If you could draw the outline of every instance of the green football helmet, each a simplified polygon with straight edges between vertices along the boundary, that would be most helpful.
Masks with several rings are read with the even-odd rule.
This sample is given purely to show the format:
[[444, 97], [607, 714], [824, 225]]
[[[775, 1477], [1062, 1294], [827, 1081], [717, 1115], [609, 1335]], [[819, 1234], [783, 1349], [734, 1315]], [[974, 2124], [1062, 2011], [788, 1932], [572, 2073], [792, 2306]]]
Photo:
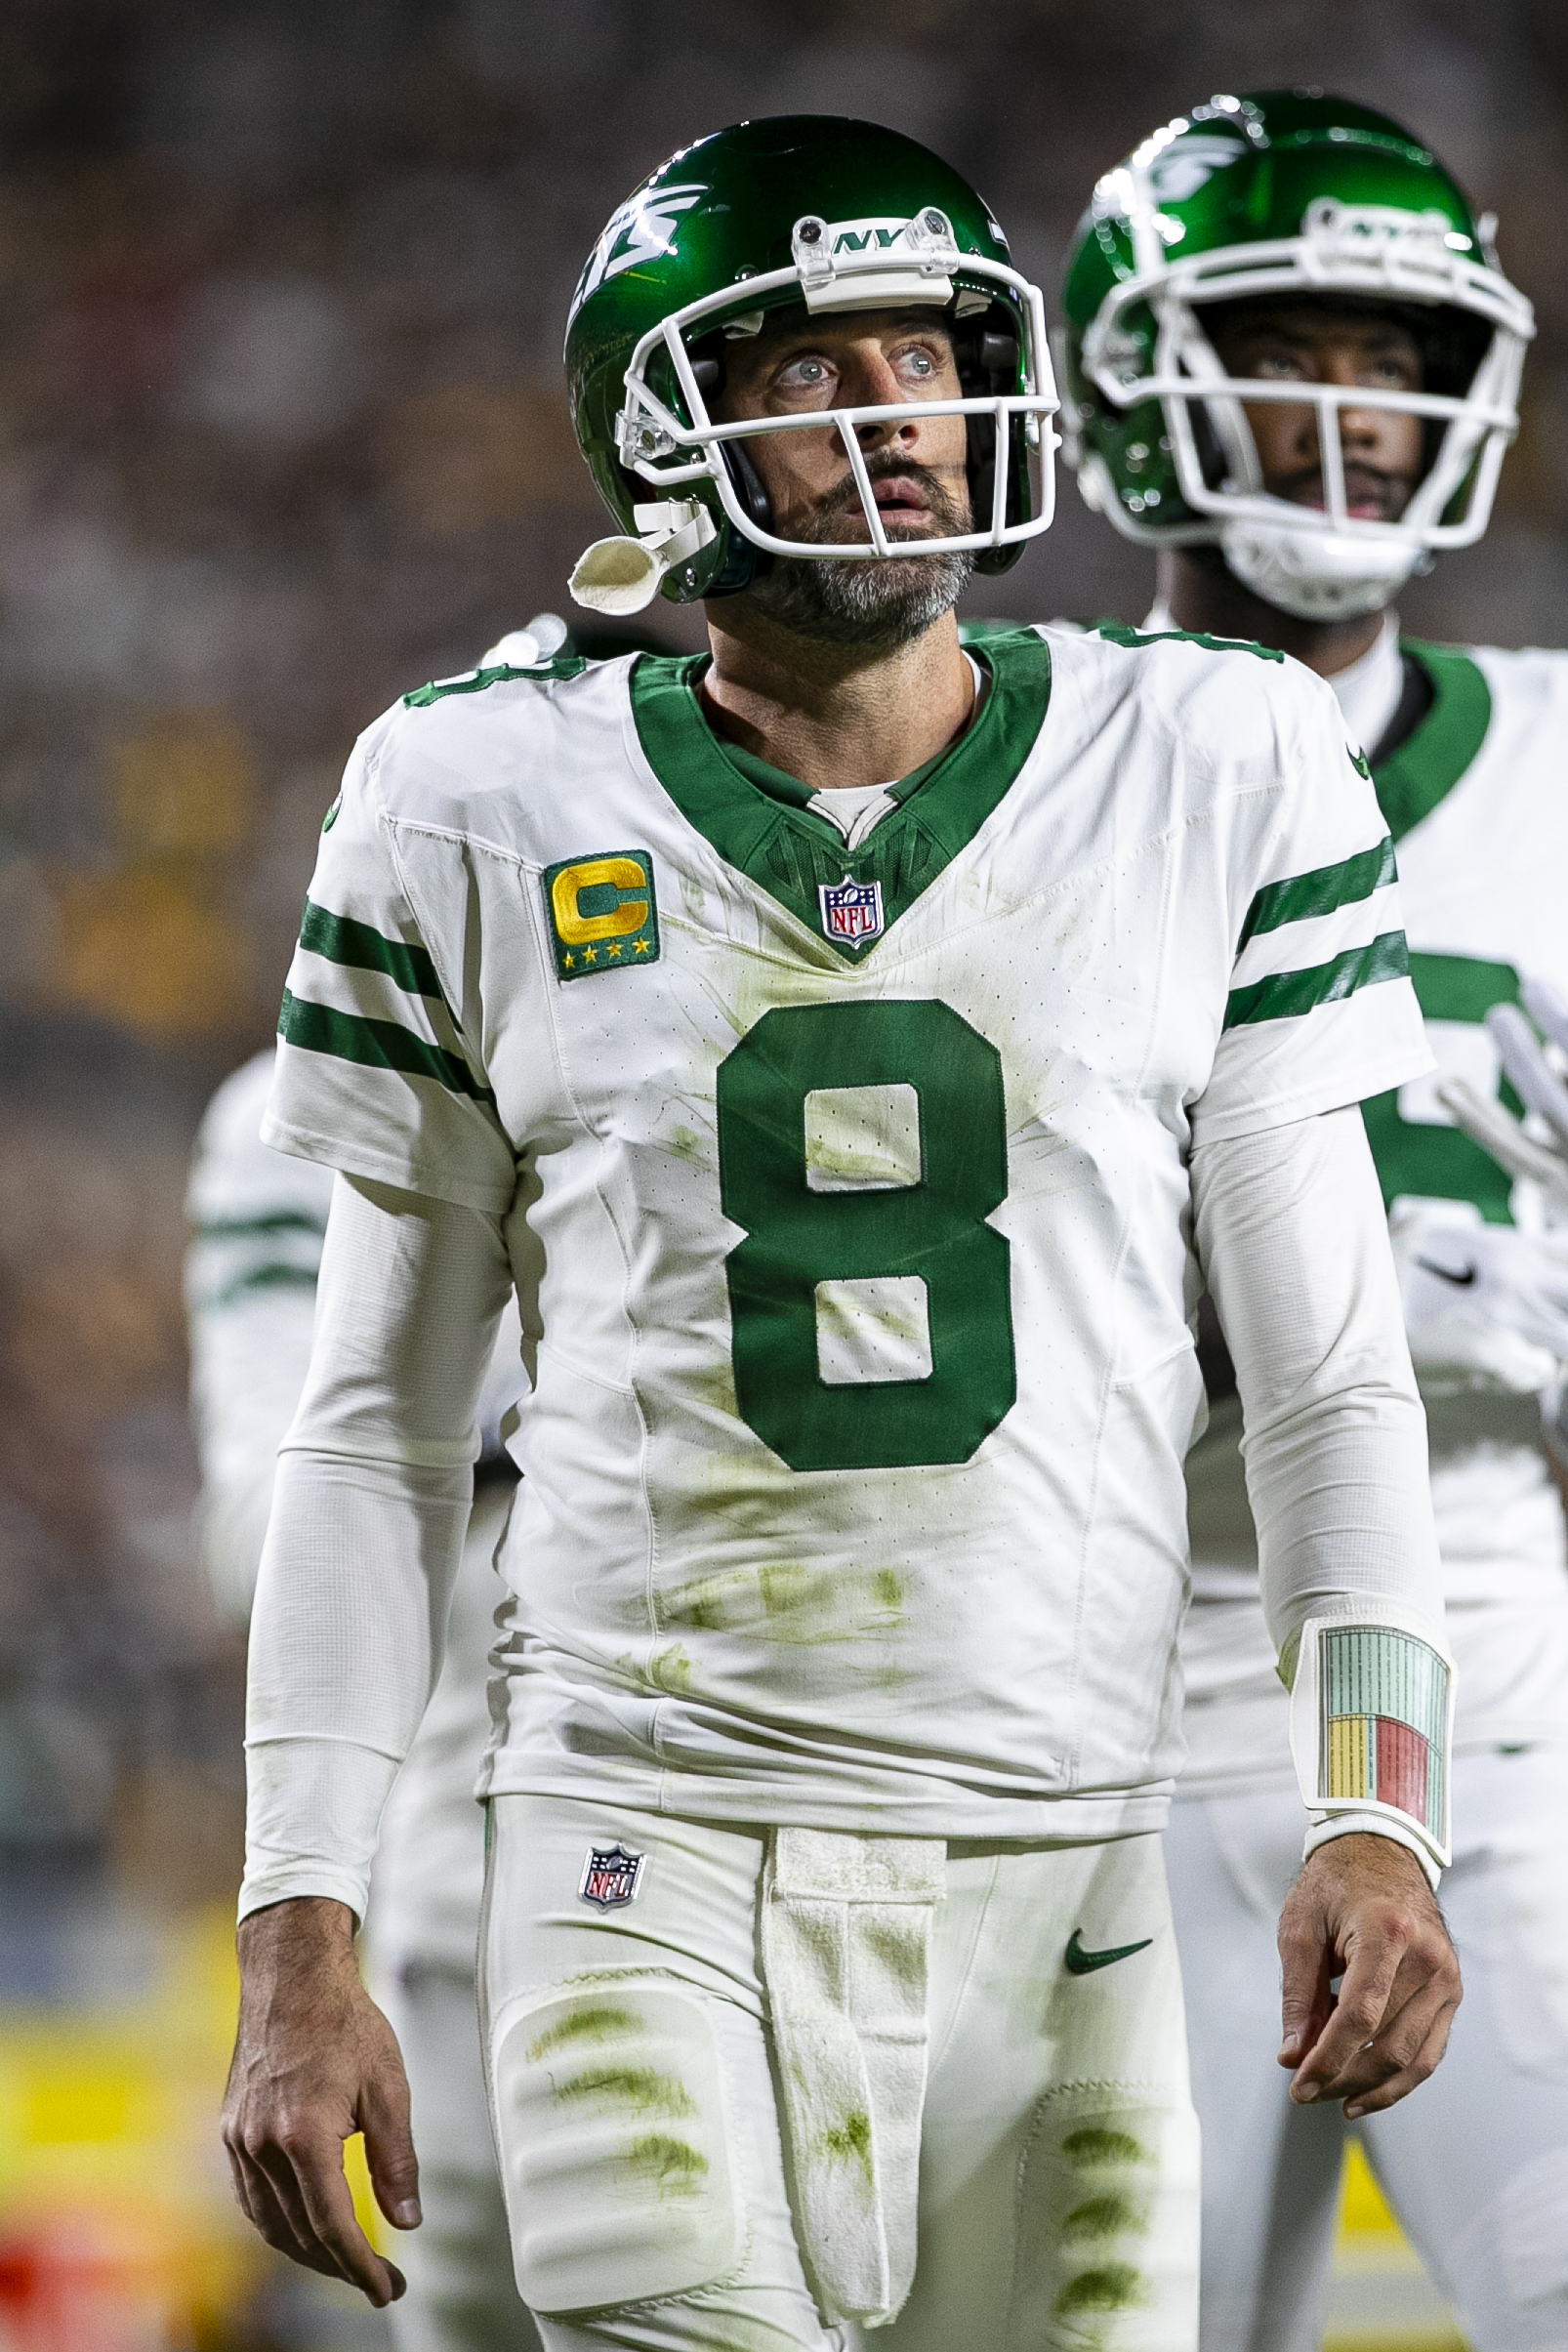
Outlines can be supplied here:
[[[625, 534], [590, 548], [572, 576], [573, 597], [602, 613], [635, 612], [658, 592], [683, 602], [744, 590], [768, 557], [871, 558], [970, 549], [982, 571], [1004, 571], [1052, 520], [1056, 400], [1040, 291], [1011, 267], [1004, 234], [982, 200], [956, 172], [919, 144], [876, 124], [805, 115], [744, 123], [703, 139], [665, 162], [615, 212], [585, 268], [570, 309], [565, 354], [575, 433], [600, 493]], [[792, 306], [807, 315], [916, 306], [938, 309], [951, 331], [964, 396], [916, 405], [967, 418], [971, 531], [888, 541], [854, 428], [907, 412], [907, 406], [835, 408], [716, 425], [708, 403], [722, 386], [726, 349]], [[827, 425], [839, 429], [868, 525], [869, 540], [814, 545], [778, 536], [763, 483], [744, 447], [753, 435]]]
[[[1516, 396], [1524, 351], [1535, 330], [1531, 306], [1499, 268], [1490, 218], [1477, 221], [1453, 178], [1405, 129], [1385, 116], [1320, 92], [1265, 92], [1215, 98], [1156, 131], [1100, 182], [1073, 241], [1063, 295], [1067, 453], [1086, 500], [1131, 538], [1165, 545], [1218, 544], [1235, 576], [1275, 605], [1308, 619], [1376, 610], [1437, 550], [1472, 544], [1486, 530], [1503, 455], [1517, 427]], [[1261, 297], [1321, 298], [1391, 311], [1415, 336], [1425, 361], [1421, 392], [1229, 377], [1205, 327], [1215, 307]], [[1394, 523], [1347, 514], [1340, 419], [1344, 408], [1394, 407], [1424, 420], [1424, 473], [1403, 515]], [[1266, 494], [1244, 401], [1315, 407], [1324, 491], [1321, 510]]]

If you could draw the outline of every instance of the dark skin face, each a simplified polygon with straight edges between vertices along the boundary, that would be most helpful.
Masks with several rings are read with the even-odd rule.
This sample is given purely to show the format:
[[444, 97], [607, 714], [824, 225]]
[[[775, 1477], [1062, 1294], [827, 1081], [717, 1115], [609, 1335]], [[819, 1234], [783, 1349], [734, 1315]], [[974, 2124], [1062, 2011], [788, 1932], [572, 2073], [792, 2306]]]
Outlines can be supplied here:
[[[1211, 326], [1213, 345], [1231, 376], [1270, 381], [1329, 384], [1395, 392], [1423, 389], [1422, 353], [1414, 338], [1399, 322], [1371, 310], [1333, 308], [1316, 300], [1250, 304]], [[1382, 622], [1379, 612], [1331, 621], [1302, 620], [1256, 597], [1229, 573], [1213, 550], [1171, 550], [1160, 556], [1160, 590], [1180, 627], [1218, 635], [1241, 636], [1287, 652], [1326, 677], [1347, 667], [1373, 644]], [[1423, 463], [1422, 420], [1399, 410], [1348, 405], [1339, 415], [1348, 513], [1357, 519], [1397, 520], [1413, 494]], [[1244, 404], [1268, 494], [1320, 510], [1324, 505], [1316, 411], [1308, 405], [1254, 401]]]

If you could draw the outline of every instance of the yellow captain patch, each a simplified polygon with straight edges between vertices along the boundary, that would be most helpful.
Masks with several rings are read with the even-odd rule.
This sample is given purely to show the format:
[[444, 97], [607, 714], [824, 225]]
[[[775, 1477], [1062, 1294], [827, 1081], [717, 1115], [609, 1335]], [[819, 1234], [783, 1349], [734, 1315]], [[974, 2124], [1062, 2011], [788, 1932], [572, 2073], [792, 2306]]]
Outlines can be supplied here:
[[550, 866], [542, 878], [558, 979], [565, 980], [656, 961], [660, 952], [652, 856], [642, 848], [601, 853]]

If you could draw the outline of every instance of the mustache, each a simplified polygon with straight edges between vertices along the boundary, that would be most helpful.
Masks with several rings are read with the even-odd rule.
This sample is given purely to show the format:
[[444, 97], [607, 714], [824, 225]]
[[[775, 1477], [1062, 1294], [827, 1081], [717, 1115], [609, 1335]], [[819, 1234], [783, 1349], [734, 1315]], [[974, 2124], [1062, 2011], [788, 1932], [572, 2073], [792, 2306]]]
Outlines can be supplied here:
[[[1342, 467], [1346, 503], [1375, 503], [1383, 518], [1396, 519], [1410, 498], [1417, 477], [1412, 474], [1396, 473], [1357, 460], [1345, 460]], [[1316, 504], [1327, 500], [1322, 466], [1313, 463], [1278, 476], [1269, 486], [1272, 494], [1300, 504]]]
[[[866, 459], [866, 474], [873, 487], [882, 480], [906, 479], [917, 484], [925, 495], [926, 517], [883, 516], [884, 528], [890, 539], [900, 535], [900, 524], [907, 535], [924, 536], [928, 518], [936, 535], [959, 535], [971, 528], [968, 494], [963, 468], [950, 470], [964, 484], [964, 496], [957, 498], [937, 472], [909, 458], [889, 453]], [[843, 483], [803, 511], [793, 512], [774, 525], [781, 534], [807, 544], [832, 540], [841, 535], [836, 526], [846, 516], [864, 521], [864, 509], [853, 474], [847, 474]]]

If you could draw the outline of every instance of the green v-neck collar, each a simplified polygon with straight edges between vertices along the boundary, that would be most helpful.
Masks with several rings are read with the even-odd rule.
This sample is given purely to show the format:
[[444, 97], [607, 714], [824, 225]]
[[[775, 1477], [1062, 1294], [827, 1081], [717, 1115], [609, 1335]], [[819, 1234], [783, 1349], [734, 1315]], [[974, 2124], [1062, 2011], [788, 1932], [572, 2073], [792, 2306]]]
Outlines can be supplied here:
[[723, 858], [774, 897], [849, 965], [861, 964], [877, 940], [825, 939], [822, 892], [845, 883], [879, 886], [883, 937], [970, 841], [1015, 780], [1038, 738], [1051, 697], [1051, 657], [1046, 641], [1032, 631], [1005, 629], [969, 647], [989, 666], [992, 683], [980, 713], [960, 740], [922, 776], [859, 847], [849, 851], [832, 824], [761, 789], [730, 763], [703, 716], [695, 691], [709, 657], [640, 656], [630, 676], [632, 711], [641, 748], [659, 782], [682, 813]]
[[1491, 698], [1486, 680], [1476, 664], [1465, 653], [1402, 638], [1399, 649], [1420, 665], [1432, 690], [1432, 705], [1408, 738], [1372, 771], [1377, 797], [1396, 844], [1429, 814], [1466, 771], [1480, 749], [1490, 723]]

